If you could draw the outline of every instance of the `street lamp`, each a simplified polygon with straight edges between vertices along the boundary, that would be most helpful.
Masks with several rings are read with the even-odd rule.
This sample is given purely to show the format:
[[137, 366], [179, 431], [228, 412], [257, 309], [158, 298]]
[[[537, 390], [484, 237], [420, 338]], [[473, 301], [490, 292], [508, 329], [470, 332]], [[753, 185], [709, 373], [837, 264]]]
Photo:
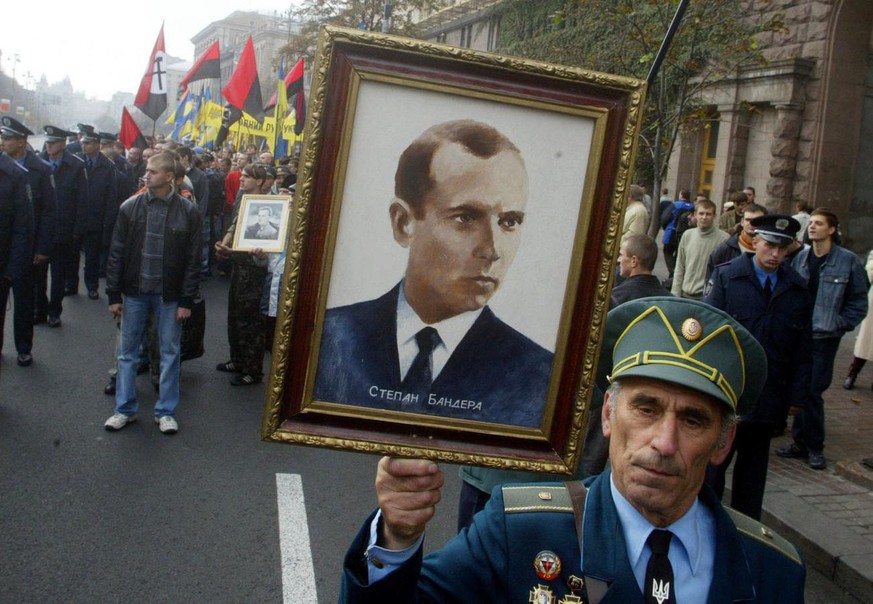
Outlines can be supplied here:
[[17, 64], [21, 62], [20, 55], [15, 52], [10, 60], [13, 62], [12, 73], [12, 84], [11, 101], [11, 105], [14, 109], [15, 105], [15, 86], [16, 82], [15, 78], [16, 72], [16, 68]]

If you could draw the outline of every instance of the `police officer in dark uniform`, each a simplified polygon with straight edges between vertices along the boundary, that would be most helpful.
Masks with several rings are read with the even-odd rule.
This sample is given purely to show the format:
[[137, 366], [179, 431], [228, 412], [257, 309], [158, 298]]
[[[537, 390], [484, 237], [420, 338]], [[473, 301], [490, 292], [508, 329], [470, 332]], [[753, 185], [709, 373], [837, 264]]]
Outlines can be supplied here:
[[37, 154], [27, 149], [27, 137], [34, 134], [23, 123], [9, 116], [3, 116], [0, 120], [0, 140], [5, 153], [26, 170], [30, 194], [31, 210], [33, 214], [34, 238], [32, 249], [32, 261], [13, 282], [12, 289], [15, 301], [13, 322], [16, 348], [18, 352], [18, 365], [23, 367], [30, 366], [33, 361], [32, 355], [34, 316], [34, 282], [35, 272], [34, 265], [47, 263], [54, 241], [56, 199], [51, 177], [51, 169]]
[[128, 162], [117, 150], [117, 135], [112, 133], [99, 132], [101, 153], [109, 159], [115, 166], [117, 187], [116, 198], [111, 217], [109, 218], [110, 228], [104, 231], [103, 236], [99, 278], [105, 278], [105, 263], [114, 227], [120, 206], [123, 202], [135, 193], [137, 188]]
[[768, 372], [764, 388], [752, 411], [740, 419], [733, 448], [725, 461], [710, 473], [710, 482], [719, 497], [723, 494], [726, 471], [735, 453], [731, 507], [755, 519], [760, 519], [767, 473], [770, 441], [776, 427], [791, 407], [802, 408], [810, 390], [812, 359], [812, 302], [805, 281], [784, 259], [800, 228], [799, 222], [790, 216], [769, 213], [752, 219], [754, 254], [743, 254], [727, 263], [717, 266], [707, 285], [706, 302], [729, 313], [755, 337], [766, 351]]
[[25, 270], [30, 270], [32, 259], [33, 226], [27, 189], [28, 185], [25, 171], [6, 155], [0, 153], [0, 351], [2, 351], [5, 316], [9, 291], [12, 284]]
[[55, 237], [49, 260], [51, 279], [50, 295], [46, 295], [49, 267], [45, 264], [37, 265], [35, 281], [36, 289], [35, 312], [35, 323], [47, 320], [50, 327], [61, 327], [62, 302], [68, 280], [67, 270], [75, 261], [78, 250], [74, 242], [80, 241], [84, 230], [88, 199], [88, 184], [84, 161], [68, 151], [66, 140], [74, 134], [55, 126], [48, 125], [44, 127], [45, 137], [45, 150], [40, 157], [51, 166], [57, 202]]
[[[101, 254], [108, 246], [119, 204], [118, 195], [117, 170], [113, 162], [100, 152], [100, 137], [91, 125], [80, 124], [81, 141], [88, 180], [88, 204], [82, 241], [85, 257], [84, 279], [89, 298], [95, 300], [99, 298], [98, 290], [101, 261]], [[68, 277], [67, 292], [72, 293], [78, 292], [78, 255], [75, 255], [75, 266], [68, 268]]]

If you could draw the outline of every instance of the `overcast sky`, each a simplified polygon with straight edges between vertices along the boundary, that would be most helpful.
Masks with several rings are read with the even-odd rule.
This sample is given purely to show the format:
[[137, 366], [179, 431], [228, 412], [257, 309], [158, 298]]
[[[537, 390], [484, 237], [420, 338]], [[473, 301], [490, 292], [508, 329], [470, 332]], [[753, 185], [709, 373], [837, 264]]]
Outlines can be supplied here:
[[44, 74], [51, 84], [69, 75], [75, 91], [84, 91], [87, 96], [107, 100], [117, 91], [135, 93], [148, 64], [150, 55], [163, 20], [167, 54], [190, 60], [194, 59], [194, 47], [190, 40], [210, 23], [224, 18], [236, 10], [277, 11], [284, 14], [296, 0], [209, 0], [205, 2], [178, 0], [152, 0], [142, 3], [96, 0], [91, 2], [14, 3], [20, 13], [30, 12], [15, 23], [6, 22], [0, 40], [2, 52], [2, 73], [12, 76], [15, 54], [21, 59], [15, 65], [15, 78], [20, 85], [27, 85], [25, 74], [30, 72], [35, 82]]

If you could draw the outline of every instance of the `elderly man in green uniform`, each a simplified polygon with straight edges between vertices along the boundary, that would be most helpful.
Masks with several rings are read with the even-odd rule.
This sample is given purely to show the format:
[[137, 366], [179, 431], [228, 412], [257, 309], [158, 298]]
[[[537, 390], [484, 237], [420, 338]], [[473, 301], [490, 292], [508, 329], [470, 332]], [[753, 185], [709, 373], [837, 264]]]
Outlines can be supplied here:
[[753, 337], [727, 314], [696, 300], [657, 297], [627, 302], [609, 313], [603, 353], [611, 356], [610, 384], [601, 413], [604, 435], [610, 437], [610, 470], [583, 482], [507, 485], [497, 489], [474, 523], [443, 548], [422, 558], [423, 533], [439, 500], [443, 477], [435, 462], [383, 457], [377, 471], [376, 490], [379, 506], [360, 531], [346, 557], [340, 602], [523, 602], [625, 604], [630, 603], [803, 602], [805, 568], [795, 548], [756, 521], [724, 508], [704, 482], [707, 464], [723, 461], [734, 438], [737, 412], [743, 413], [758, 397], [766, 366], [765, 353]]

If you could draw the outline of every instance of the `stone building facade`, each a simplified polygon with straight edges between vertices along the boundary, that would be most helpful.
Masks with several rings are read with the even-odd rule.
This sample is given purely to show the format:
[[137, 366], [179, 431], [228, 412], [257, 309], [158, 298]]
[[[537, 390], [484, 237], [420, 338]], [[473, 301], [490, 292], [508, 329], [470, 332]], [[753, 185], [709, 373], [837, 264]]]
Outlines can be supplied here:
[[194, 52], [195, 60], [203, 54], [214, 41], [219, 40], [221, 73], [220, 87], [226, 86], [239, 60], [249, 36], [252, 36], [262, 96], [265, 103], [275, 91], [278, 50], [289, 43], [291, 36], [299, 31], [300, 24], [290, 20], [285, 16], [277, 14], [265, 14], [249, 11], [235, 11], [225, 18], [211, 23], [195, 35], [191, 40], [195, 47]]
[[735, 78], [707, 91], [704, 101], [712, 108], [712, 128], [684, 135], [673, 153], [666, 185], [673, 190], [683, 187], [708, 193], [717, 203], [726, 200], [729, 193], [749, 185], [756, 187], [758, 200], [774, 211], [794, 213], [794, 202], [831, 207], [842, 220], [841, 228], [845, 244], [861, 254], [873, 247], [873, 58], [873, 3], [868, 0], [762, 0], [759, 7], [763, 18], [779, 12], [785, 24], [785, 30], [764, 35], [759, 41], [768, 61], [763, 65], [739, 69]]
[[[719, 205], [734, 191], [749, 185], [756, 187], [758, 200], [774, 211], [794, 213], [794, 203], [800, 201], [812, 206], [830, 206], [842, 219], [843, 242], [861, 254], [873, 247], [873, 0], [760, 0], [756, 6], [762, 19], [778, 13], [786, 27], [777, 33], [767, 33], [758, 40], [768, 62], [738, 70], [735, 77], [707, 90], [704, 102], [712, 113], [711, 127], [684, 134], [674, 150], [665, 184], [673, 194], [679, 187], [707, 193]], [[444, 10], [421, 16], [425, 39], [490, 51], [500, 25], [489, 14], [490, 0], [450, 0]]]

